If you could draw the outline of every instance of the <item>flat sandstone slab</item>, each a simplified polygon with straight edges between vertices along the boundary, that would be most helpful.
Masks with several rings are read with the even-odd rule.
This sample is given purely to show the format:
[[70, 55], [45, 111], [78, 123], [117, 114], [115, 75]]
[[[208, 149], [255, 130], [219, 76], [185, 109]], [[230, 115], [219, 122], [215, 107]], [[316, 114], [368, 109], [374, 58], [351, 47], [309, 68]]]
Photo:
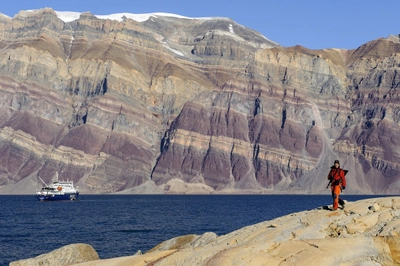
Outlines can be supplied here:
[[[347, 202], [345, 210], [331, 211], [321, 208], [294, 213], [268, 221], [249, 226], [205, 242], [201, 245], [194, 245], [195, 240], [191, 243], [182, 243], [182, 247], [174, 244], [169, 251], [162, 248], [154, 249], [146, 254], [80, 263], [75, 265], [85, 266], [132, 265], [205, 265], [209, 266], [238, 265], [266, 265], [270, 266], [279, 265], [294, 265], [298, 266], [319, 265], [376, 265], [400, 265], [400, 222], [400, 197], [385, 197], [361, 200], [356, 202]], [[338, 247], [342, 247], [339, 252], [335, 252]]]

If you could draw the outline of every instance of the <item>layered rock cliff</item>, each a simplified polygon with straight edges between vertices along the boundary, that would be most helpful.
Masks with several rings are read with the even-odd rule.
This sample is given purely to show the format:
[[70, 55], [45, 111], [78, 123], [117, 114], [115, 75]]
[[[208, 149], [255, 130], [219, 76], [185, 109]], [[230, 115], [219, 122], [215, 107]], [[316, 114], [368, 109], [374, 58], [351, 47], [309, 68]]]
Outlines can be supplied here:
[[340, 159], [342, 167], [349, 170], [347, 190], [353, 193], [393, 193], [399, 189], [400, 169], [398, 164], [400, 141], [398, 135], [400, 115], [397, 88], [399, 83], [400, 45], [398, 37], [374, 40], [354, 50], [310, 50], [300, 46], [284, 48], [254, 31], [225, 18], [208, 18], [194, 19], [166, 14], [153, 14], [139, 21], [128, 14], [114, 15], [112, 19], [86, 13], [69, 20], [62, 20], [62, 14], [47, 8], [30, 12], [22, 11], [12, 18], [0, 17], [0, 193], [29, 193], [41, 184], [38, 177], [49, 183], [57, 171], [60, 179], [74, 180], [83, 193], [283, 193], [321, 193], [327, 183], [326, 176], [334, 159]]

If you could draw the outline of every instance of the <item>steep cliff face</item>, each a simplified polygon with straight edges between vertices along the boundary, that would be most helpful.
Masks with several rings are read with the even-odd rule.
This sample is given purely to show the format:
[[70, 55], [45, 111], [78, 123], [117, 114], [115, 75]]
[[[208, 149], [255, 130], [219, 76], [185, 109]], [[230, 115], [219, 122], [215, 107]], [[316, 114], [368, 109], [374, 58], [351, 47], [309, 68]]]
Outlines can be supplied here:
[[333, 49], [314, 51], [301, 47], [284, 48], [253, 31], [225, 18], [191, 19], [167, 14], [155, 14], [139, 21], [122, 14], [116, 19], [99, 18], [87, 12], [67, 22], [51, 8], [27, 12], [22, 11], [13, 18], [0, 17], [0, 193], [31, 193], [33, 186], [40, 186], [38, 176], [49, 183], [57, 170], [61, 179], [75, 180], [83, 193], [101, 193], [121, 191], [183, 193], [279, 192], [320, 193], [325, 188], [327, 171], [334, 159], [340, 158], [343, 168], [350, 169], [348, 191], [355, 193], [392, 193], [399, 188], [400, 173], [398, 163], [400, 139], [397, 135], [400, 116], [397, 93], [400, 45], [396, 37], [375, 40], [351, 51]]
[[169, 180], [178, 177], [188, 182], [203, 182], [216, 190], [238, 189], [319, 193], [325, 189], [327, 172], [335, 158], [341, 159], [343, 168], [350, 170], [348, 177], [348, 190], [353, 193], [394, 193], [398, 188], [399, 174], [398, 157], [398, 117], [397, 94], [400, 45], [397, 40], [379, 39], [352, 51], [335, 50], [311, 51], [302, 47], [261, 49], [255, 55], [255, 59], [248, 64], [242, 73], [210, 93], [204, 93], [186, 105], [165, 136], [161, 154], [152, 176], [156, 184], [166, 184], [165, 188], [170, 191]]

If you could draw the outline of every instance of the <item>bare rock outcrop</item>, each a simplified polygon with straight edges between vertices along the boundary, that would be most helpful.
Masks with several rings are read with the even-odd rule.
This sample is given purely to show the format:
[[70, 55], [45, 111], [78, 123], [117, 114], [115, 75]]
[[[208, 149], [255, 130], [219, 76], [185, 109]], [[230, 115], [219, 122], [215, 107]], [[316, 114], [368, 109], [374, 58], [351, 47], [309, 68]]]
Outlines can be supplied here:
[[[268, 221], [246, 227], [219, 237], [212, 241], [200, 246], [176, 245], [179, 241], [187, 243], [193, 240], [190, 236], [178, 237], [164, 243], [170, 243], [169, 248], [156, 248], [142, 255], [139, 255], [95, 261], [79, 264], [81, 266], [136, 265], [214, 265], [218, 266], [227, 265], [305, 265], [386, 265], [400, 265], [400, 197], [388, 197], [362, 200], [355, 202], [347, 202], [345, 210], [331, 211], [323, 207], [291, 214]], [[371, 206], [375, 206], [372, 210]]]
[[159, 251], [170, 250], [182, 249], [192, 247], [198, 247], [203, 246], [216, 240], [217, 236], [215, 233], [211, 232], [207, 232], [202, 235], [193, 235], [195, 234], [190, 235], [182, 236], [170, 239], [161, 243], [155, 247], [148, 251], [149, 252]]
[[16, 261], [10, 263], [10, 266], [35, 266], [39, 265], [43, 266], [66, 265], [72, 265], [83, 262], [93, 261], [99, 259], [97, 252], [93, 248], [93, 247], [87, 244], [72, 244], [60, 248], [45, 254], [38, 256], [34, 258]]

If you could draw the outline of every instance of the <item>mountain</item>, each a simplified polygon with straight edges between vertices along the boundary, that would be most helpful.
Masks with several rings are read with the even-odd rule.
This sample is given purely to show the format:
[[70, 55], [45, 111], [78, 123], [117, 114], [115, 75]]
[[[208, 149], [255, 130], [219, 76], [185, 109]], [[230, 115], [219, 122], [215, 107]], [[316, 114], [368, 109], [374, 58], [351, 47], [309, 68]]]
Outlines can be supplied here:
[[302, 46], [282, 47], [255, 31], [242, 26], [227, 18], [190, 18], [163, 13], [137, 15], [125, 13], [106, 16], [96, 16], [90, 13], [58, 12], [47, 8], [39, 10], [22, 11], [12, 18], [0, 17], [0, 193], [30, 193], [41, 185], [39, 177], [50, 183], [56, 171], [60, 179], [74, 180], [82, 193], [321, 193], [325, 190], [329, 168], [335, 159], [340, 159], [342, 168], [349, 170], [346, 192], [386, 194], [396, 193], [400, 187], [399, 157], [400, 145], [399, 129], [400, 111], [397, 89], [399, 83], [400, 53], [399, 38], [392, 36], [371, 41], [353, 50], [310, 50]]

